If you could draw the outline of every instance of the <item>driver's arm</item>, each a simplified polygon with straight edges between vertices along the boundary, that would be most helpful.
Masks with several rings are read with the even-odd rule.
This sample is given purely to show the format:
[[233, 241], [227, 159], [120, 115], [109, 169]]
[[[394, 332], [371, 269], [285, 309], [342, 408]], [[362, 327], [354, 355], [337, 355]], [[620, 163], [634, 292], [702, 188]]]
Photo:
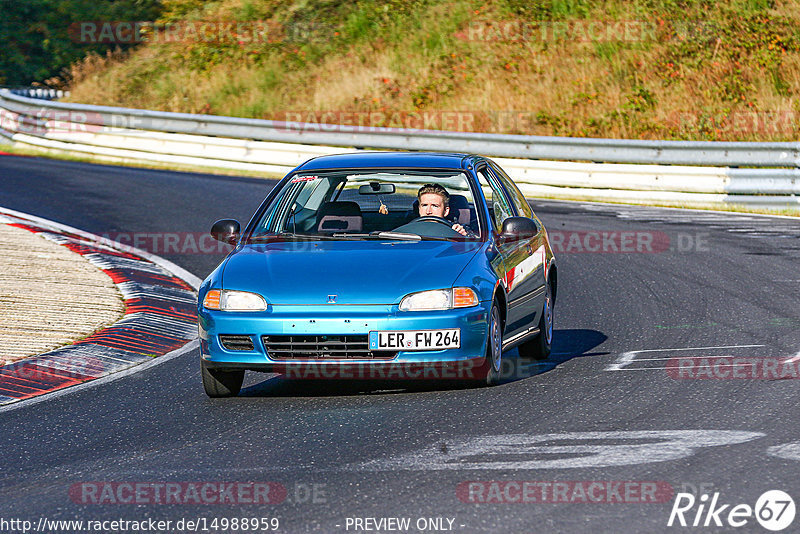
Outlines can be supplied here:
[[475, 237], [475, 236], [474, 232], [458, 223], [455, 223], [451, 228], [463, 236], [468, 237]]

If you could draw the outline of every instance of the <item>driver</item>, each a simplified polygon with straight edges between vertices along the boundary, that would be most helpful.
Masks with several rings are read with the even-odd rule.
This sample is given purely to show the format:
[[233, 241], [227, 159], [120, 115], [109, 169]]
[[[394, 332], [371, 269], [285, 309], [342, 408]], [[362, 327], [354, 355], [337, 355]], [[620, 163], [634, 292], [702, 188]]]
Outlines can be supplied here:
[[[449, 194], [444, 187], [438, 184], [425, 184], [418, 190], [419, 216], [434, 216], [444, 218], [449, 214]], [[459, 223], [452, 224], [452, 229], [464, 236], [470, 235], [470, 232]]]

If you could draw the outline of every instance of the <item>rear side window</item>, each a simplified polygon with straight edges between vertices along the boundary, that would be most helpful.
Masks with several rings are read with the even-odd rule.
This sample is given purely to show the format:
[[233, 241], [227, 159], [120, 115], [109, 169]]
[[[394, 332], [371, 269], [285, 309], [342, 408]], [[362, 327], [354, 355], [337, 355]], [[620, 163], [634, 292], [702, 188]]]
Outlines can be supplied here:
[[493, 172], [506, 189], [511, 198], [511, 201], [517, 209], [518, 214], [525, 217], [533, 218], [533, 212], [530, 206], [526, 200], [523, 194], [506, 173], [502, 169], [495, 165], [491, 165], [490, 167]]

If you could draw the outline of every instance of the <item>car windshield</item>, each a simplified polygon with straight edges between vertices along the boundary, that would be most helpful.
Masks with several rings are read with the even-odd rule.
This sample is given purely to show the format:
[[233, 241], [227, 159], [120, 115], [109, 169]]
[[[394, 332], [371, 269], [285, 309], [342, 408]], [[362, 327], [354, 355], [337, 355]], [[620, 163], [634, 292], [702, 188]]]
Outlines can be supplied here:
[[[394, 170], [382, 170], [300, 173], [292, 177], [283, 187], [263, 213], [250, 237], [253, 242], [276, 236], [322, 239], [388, 239], [409, 240], [432, 239], [480, 239], [480, 210], [476, 210], [474, 194], [466, 175], [459, 171], [402, 171]], [[426, 207], [421, 217], [417, 196], [422, 186], [428, 186], [427, 190], [446, 191], [446, 206], [431, 214]]]

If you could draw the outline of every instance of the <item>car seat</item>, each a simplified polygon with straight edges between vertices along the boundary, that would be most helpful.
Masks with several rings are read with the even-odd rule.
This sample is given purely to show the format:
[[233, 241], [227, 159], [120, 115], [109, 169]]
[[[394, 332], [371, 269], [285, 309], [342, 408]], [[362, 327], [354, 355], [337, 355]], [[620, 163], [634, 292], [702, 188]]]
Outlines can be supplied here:
[[317, 231], [321, 233], [328, 232], [358, 232], [362, 231], [363, 225], [363, 219], [360, 207], [356, 202], [348, 201], [337, 201], [324, 204], [320, 209], [317, 216]]

